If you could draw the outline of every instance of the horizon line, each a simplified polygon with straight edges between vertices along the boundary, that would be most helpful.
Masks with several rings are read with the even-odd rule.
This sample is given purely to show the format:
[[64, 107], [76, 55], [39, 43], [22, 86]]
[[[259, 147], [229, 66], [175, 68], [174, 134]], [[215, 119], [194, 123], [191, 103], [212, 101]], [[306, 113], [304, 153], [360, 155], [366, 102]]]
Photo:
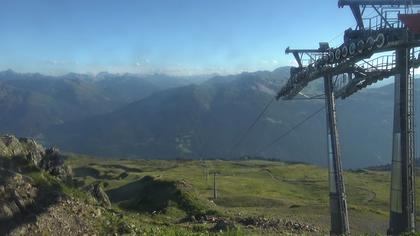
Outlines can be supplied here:
[[195, 77], [218, 76], [223, 76], [236, 75], [244, 73], [268, 72], [272, 72], [278, 69], [292, 67], [290, 66], [279, 66], [271, 70], [267, 69], [245, 70], [230, 71], [220, 72], [214, 71], [206, 73], [184, 73], [186, 74], [178, 73], [169, 73], [163, 70], [159, 70], [147, 72], [132, 72], [128, 71], [122, 72], [103, 71], [93, 72], [74, 72], [52, 73], [48, 73], [36, 71], [31, 72], [27, 71], [23, 71], [10, 68], [6, 69], [0, 70], [0, 73], [5, 73], [9, 72], [19, 74], [26, 74], [37, 75], [37, 74], [46, 76], [55, 77], [61, 77], [73, 74], [78, 75], [97, 77], [102, 74], [117, 75], [121, 76], [125, 75], [146, 76], [161, 75], [175, 77]]

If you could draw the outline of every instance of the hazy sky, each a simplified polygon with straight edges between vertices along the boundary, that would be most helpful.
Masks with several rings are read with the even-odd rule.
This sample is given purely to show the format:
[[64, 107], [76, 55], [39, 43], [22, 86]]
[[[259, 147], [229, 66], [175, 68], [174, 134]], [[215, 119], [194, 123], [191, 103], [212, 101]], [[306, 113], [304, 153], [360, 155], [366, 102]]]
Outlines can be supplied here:
[[0, 70], [11, 69], [22, 72], [39, 72], [49, 74], [61, 74], [69, 72], [96, 73], [101, 71], [142, 73], [159, 72], [177, 74], [234, 73], [240, 71], [252, 71], [266, 69], [273, 69], [279, 66], [291, 65], [293, 56], [283, 54], [286, 47], [312, 48], [317, 47], [319, 41], [330, 41], [334, 38], [337, 45], [342, 39], [342, 32], [355, 24], [349, 8], [337, 8], [337, 0], [172, 0], [1, 0], [0, 9]]

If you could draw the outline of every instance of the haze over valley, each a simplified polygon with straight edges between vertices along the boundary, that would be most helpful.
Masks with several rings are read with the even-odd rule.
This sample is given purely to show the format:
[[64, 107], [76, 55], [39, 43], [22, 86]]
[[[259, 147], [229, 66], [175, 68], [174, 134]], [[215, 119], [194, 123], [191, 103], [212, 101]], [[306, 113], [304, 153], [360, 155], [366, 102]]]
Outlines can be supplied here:
[[[320, 147], [326, 147], [324, 113], [322, 112], [285, 138], [266, 150], [261, 150], [265, 145], [278, 137], [292, 127], [304, 117], [323, 106], [323, 100], [315, 100], [279, 101], [275, 103], [257, 126], [241, 145], [231, 150], [240, 135], [240, 130], [245, 130], [285, 81], [290, 71], [287, 67], [281, 67], [273, 71], [263, 71], [237, 74], [226, 76], [209, 76], [185, 77], [161, 75], [146, 75], [101, 73], [95, 76], [80, 74], [69, 74], [58, 77], [17, 73], [9, 70], [0, 73], [1, 109], [5, 111], [0, 123], [0, 132], [39, 138], [45, 145], [53, 145], [67, 152], [92, 155], [100, 157], [162, 159], [182, 158], [187, 159], [211, 159], [220, 158], [235, 159], [245, 156], [255, 156], [288, 161], [312, 163], [322, 166], [326, 166], [325, 149]], [[345, 168], [356, 168], [390, 163], [393, 98], [393, 85], [389, 84], [382, 87], [369, 89], [345, 100], [338, 100], [338, 120]], [[322, 84], [316, 82], [304, 92], [310, 95], [321, 94]], [[305, 148], [301, 148], [301, 143], [305, 143]]]

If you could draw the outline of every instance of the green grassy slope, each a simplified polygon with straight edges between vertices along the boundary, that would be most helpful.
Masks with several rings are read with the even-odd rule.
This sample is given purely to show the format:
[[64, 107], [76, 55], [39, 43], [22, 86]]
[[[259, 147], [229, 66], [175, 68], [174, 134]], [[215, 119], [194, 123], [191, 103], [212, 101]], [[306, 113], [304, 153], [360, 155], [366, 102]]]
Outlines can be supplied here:
[[[262, 216], [269, 218], [290, 219], [315, 225], [320, 228], [322, 232], [328, 232], [329, 226], [327, 169], [310, 165], [251, 160], [247, 161], [158, 161], [136, 160], [100, 160], [83, 157], [72, 157], [67, 162], [75, 169], [76, 177], [86, 185], [97, 181], [102, 182], [114, 201], [114, 205], [121, 208], [125, 207], [124, 202], [142, 191], [136, 184], [143, 176], [151, 176], [162, 181], [181, 181], [193, 187], [195, 192], [202, 199], [212, 200], [212, 175], [208, 176], [206, 181], [206, 166], [208, 172], [217, 171], [221, 173], [217, 176], [218, 197], [212, 209], [228, 217]], [[385, 233], [388, 219], [389, 184], [390, 176], [387, 171], [346, 171], [345, 178], [347, 191], [351, 229], [353, 233]], [[184, 214], [174, 211], [163, 212], [161, 216], [164, 222], [177, 222]], [[114, 196], [119, 189], [126, 192], [120, 192], [120, 198]]]

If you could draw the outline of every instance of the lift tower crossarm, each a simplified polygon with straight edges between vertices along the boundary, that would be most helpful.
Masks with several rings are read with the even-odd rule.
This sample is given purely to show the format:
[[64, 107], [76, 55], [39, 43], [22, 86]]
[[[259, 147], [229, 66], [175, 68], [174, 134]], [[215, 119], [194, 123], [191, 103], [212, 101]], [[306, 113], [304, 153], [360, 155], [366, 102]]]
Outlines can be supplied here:
[[281, 98], [285, 100], [290, 100], [300, 92], [308, 83], [312, 81], [320, 78], [326, 75], [330, 75], [333, 76], [349, 72], [351, 72], [351, 67], [355, 62], [364, 58], [365, 57], [370, 57], [372, 54], [368, 54], [363, 57], [354, 57], [344, 62], [334, 65], [335, 66], [329, 65], [325, 65], [319, 68], [313, 67], [304, 67], [292, 74], [286, 84], [281, 88], [276, 97], [277, 100]]
[[393, 5], [391, 6], [404, 5], [420, 5], [420, 0], [339, 0], [338, 5], [340, 7], [355, 5], [377, 5], [382, 6], [386, 5], [388, 6]]
[[360, 12], [360, 8], [359, 5], [355, 4], [351, 4], [350, 7], [353, 14], [357, 23], [357, 27], [360, 29], [364, 29], [364, 25], [362, 15], [363, 15], [361, 11]]
[[[349, 6], [352, 12], [357, 23], [357, 29], [362, 30], [365, 28], [363, 16], [364, 11], [367, 6], [372, 6], [373, 8], [387, 25], [391, 28], [393, 28], [384, 17], [378, 10], [377, 7], [390, 6], [407, 6], [420, 5], [420, 0], [339, 0], [338, 5], [342, 8], [345, 6]], [[362, 11], [361, 9], [362, 6]]]
[[320, 47], [317, 49], [290, 49], [290, 47], [287, 47], [285, 51], [286, 54], [292, 53], [294, 55], [295, 59], [301, 69], [303, 67], [302, 60], [303, 55], [306, 55], [313, 60], [315, 60], [315, 58], [310, 54], [318, 54], [328, 52], [326, 51], [330, 48], [329, 47], [328, 43], [320, 43]]
[[[345, 99], [360, 90], [380, 80], [399, 74], [399, 68], [395, 66], [395, 62], [380, 66], [386, 68], [377, 68], [375, 69], [373, 65], [369, 69], [368, 67], [368, 72], [358, 73], [356, 69], [358, 67], [353, 67], [354, 71], [350, 72], [356, 76], [347, 82], [348, 83], [336, 89], [335, 94], [337, 98]], [[417, 56], [418, 50], [414, 57], [411, 58], [409, 62], [409, 68], [416, 68], [420, 67], [420, 59], [418, 54]], [[392, 68], [388, 68], [389, 64]], [[388, 56], [381, 56], [384, 57], [390, 57]], [[380, 57], [376, 59], [380, 59]]]
[[[283, 87], [281, 88], [276, 97], [277, 100], [281, 98], [285, 100], [291, 99], [307, 86], [308, 83], [324, 76], [325, 75], [331, 75], [333, 76], [350, 72], [349, 69], [357, 62], [371, 57], [374, 53], [387, 52], [396, 50], [402, 47], [409, 47], [411, 48], [420, 46], [420, 37], [416, 36], [414, 40], [408, 41], [408, 37], [398, 36], [396, 39], [390, 40], [380, 48], [376, 48], [373, 50], [364, 49], [363, 53], [357, 53], [339, 61], [325, 63], [325, 56], [331, 54], [335, 49], [329, 48], [325, 51], [313, 49], [306, 51], [306, 49], [302, 50], [296, 50], [286, 49], [286, 52], [292, 53], [295, 52], [305, 53], [310, 56], [316, 55], [311, 51], [315, 51], [321, 55], [325, 54], [313, 63], [305, 66], [291, 69], [291, 74], [289, 79]], [[407, 30], [403, 29], [391, 29], [395, 33], [392, 35], [401, 34]], [[346, 44], [344, 44], [338, 48], [344, 48]], [[327, 61], [328, 61], [334, 58], [328, 57]], [[300, 58], [304, 54], [299, 54]], [[374, 33], [378, 31], [370, 31]]]

